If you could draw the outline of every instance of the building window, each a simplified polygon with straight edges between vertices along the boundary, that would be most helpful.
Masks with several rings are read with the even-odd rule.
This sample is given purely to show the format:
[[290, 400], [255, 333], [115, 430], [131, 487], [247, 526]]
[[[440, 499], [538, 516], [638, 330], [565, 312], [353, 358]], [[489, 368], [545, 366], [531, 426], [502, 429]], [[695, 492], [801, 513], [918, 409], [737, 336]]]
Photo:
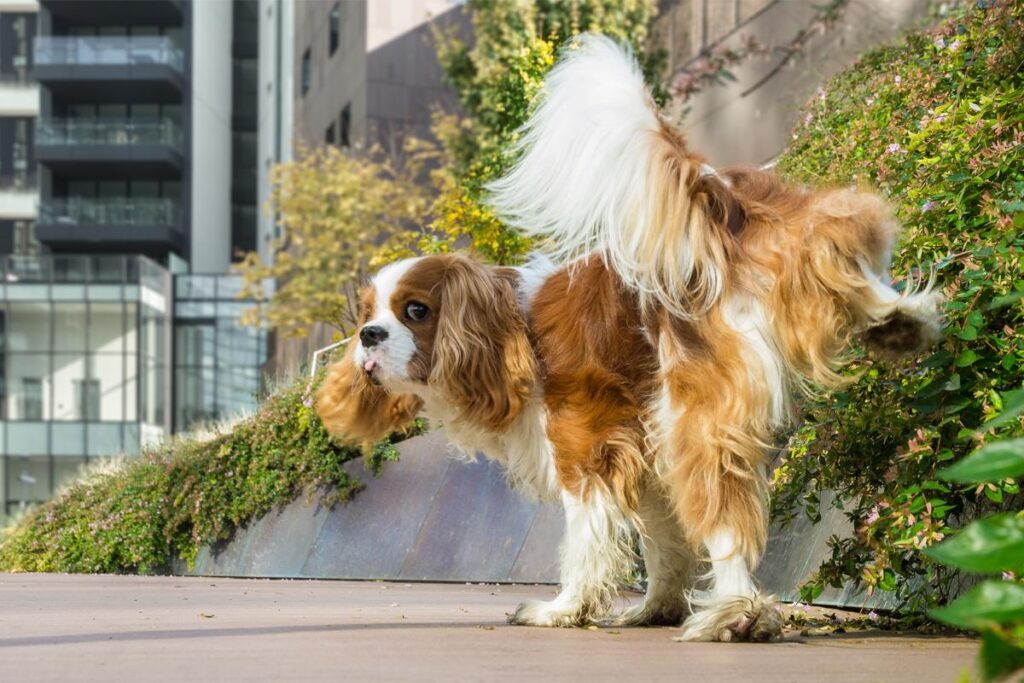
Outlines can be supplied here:
[[331, 10], [329, 17], [329, 55], [333, 55], [336, 51], [339, 45], [340, 39], [340, 3], [336, 3]]
[[341, 111], [339, 123], [339, 143], [341, 147], [348, 148], [351, 146], [350, 139], [351, 113], [351, 106], [348, 102]]
[[38, 378], [28, 378], [26, 377], [21, 379], [22, 385], [22, 419], [30, 421], [41, 421], [43, 418], [43, 402], [42, 381]]
[[77, 411], [77, 419], [84, 421], [98, 421], [100, 417], [100, 383], [98, 379], [74, 379], [75, 404]]
[[311, 52], [309, 48], [307, 48], [302, 57], [301, 70], [301, 79], [302, 95], [307, 94], [311, 87], [312, 83], [312, 75]]
[[335, 125], [332, 121], [325, 134], [325, 143], [328, 145], [333, 145], [336, 143], [335, 132]]

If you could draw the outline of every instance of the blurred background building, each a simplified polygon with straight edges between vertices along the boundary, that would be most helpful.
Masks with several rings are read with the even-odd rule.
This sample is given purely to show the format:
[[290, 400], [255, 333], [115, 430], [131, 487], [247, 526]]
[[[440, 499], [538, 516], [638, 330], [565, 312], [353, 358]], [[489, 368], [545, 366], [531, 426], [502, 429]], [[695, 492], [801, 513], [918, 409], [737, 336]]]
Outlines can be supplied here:
[[255, 405], [266, 355], [266, 331], [240, 326], [239, 278], [229, 273], [231, 264], [249, 250], [267, 249], [274, 222], [257, 210], [270, 176], [260, 172], [290, 154], [289, 97], [282, 97], [280, 74], [291, 66], [284, 0], [196, 2], [173, 0], [1, 0], [0, 9], [0, 427], [0, 509], [10, 513], [28, 503], [44, 499], [92, 458], [139, 453], [141, 447], [163, 436], [234, 415]]

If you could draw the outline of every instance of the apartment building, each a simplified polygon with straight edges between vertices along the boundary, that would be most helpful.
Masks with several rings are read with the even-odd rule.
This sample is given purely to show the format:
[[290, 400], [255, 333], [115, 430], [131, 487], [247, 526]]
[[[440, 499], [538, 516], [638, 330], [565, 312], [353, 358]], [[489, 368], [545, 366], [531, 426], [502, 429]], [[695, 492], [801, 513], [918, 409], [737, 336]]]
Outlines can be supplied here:
[[268, 250], [274, 221], [258, 209], [268, 191], [269, 167], [290, 155], [290, 99], [280, 97], [280, 74], [290, 69], [290, 0], [0, 0], [0, 515], [45, 499], [93, 458], [138, 454], [147, 443], [254, 407], [268, 340], [264, 331], [240, 325], [239, 277], [229, 274], [231, 263], [249, 250]]

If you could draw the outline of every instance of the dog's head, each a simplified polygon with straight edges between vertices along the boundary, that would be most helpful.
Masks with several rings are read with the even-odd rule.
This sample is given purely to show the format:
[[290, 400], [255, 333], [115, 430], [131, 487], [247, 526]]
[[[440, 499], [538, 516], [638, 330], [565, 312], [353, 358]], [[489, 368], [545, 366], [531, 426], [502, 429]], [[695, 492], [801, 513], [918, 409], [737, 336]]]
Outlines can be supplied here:
[[519, 413], [534, 387], [534, 362], [524, 319], [517, 302], [514, 271], [488, 268], [463, 255], [435, 255], [404, 260], [383, 268], [362, 291], [358, 328], [346, 354], [336, 367], [350, 385], [340, 393], [330, 374], [318, 400], [318, 410], [332, 433], [355, 438], [378, 438], [384, 434], [353, 434], [365, 420], [353, 419], [364, 411], [380, 411], [381, 401], [360, 400], [360, 396], [387, 396], [426, 401], [442, 401], [456, 409], [458, 419], [490, 431], [503, 431]]

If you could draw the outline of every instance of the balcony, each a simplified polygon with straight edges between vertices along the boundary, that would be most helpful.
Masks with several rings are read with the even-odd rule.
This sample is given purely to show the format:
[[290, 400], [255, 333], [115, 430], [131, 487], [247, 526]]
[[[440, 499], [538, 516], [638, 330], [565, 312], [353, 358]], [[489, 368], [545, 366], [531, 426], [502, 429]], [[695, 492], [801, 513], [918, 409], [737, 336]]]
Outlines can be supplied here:
[[166, 25], [181, 24], [183, 17], [182, 0], [147, 0], [143, 2], [136, 0], [105, 0], [100, 3], [84, 3], [80, 0], [41, 0], [40, 4], [55, 18], [72, 23], [80, 24], [111, 23], [136, 24], [157, 24]]
[[57, 251], [123, 251], [159, 254], [168, 251], [184, 252], [184, 234], [180, 201], [164, 198], [118, 198], [45, 198], [40, 204], [36, 227], [37, 239]]
[[130, 96], [169, 102], [180, 101], [183, 88], [184, 57], [182, 52], [168, 36], [89, 36], [81, 37], [59, 36], [39, 36], [34, 39], [34, 77], [52, 90], [66, 96], [96, 98], [96, 88], [101, 85], [109, 97]]
[[35, 117], [39, 115], [40, 101], [39, 86], [35, 81], [15, 74], [0, 73], [0, 116], [7, 117]]
[[47, 119], [39, 122], [36, 128], [35, 148], [37, 160], [53, 170], [66, 173], [103, 170], [118, 173], [144, 174], [156, 178], [179, 178], [183, 163], [183, 132], [173, 120], [109, 120]]
[[7, 220], [33, 220], [36, 215], [36, 205], [38, 197], [37, 180], [35, 173], [27, 173], [23, 172], [9, 175], [0, 174], [0, 219]]

